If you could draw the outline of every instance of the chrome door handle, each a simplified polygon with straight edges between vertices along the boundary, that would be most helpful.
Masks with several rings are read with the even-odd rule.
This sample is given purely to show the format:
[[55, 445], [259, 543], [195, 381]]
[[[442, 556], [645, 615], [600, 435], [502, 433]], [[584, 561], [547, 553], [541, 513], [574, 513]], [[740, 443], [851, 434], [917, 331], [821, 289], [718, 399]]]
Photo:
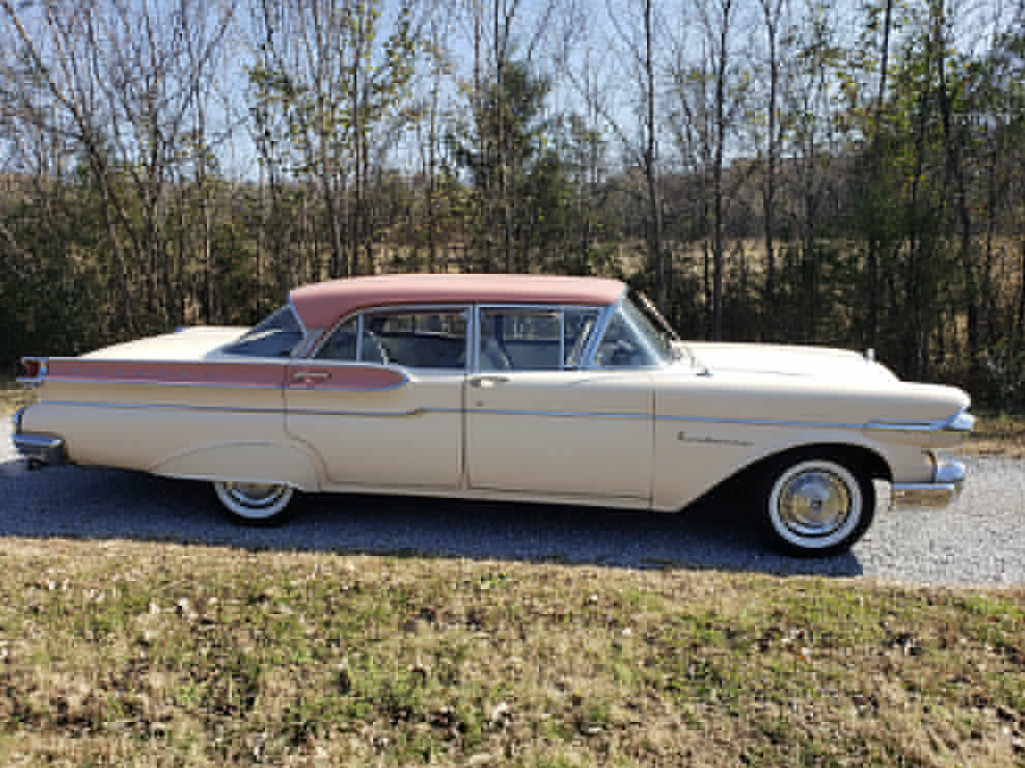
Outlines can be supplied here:
[[310, 371], [300, 371], [292, 374], [292, 380], [298, 382], [318, 380], [327, 380], [331, 378], [331, 374], [328, 372]]
[[479, 376], [471, 380], [472, 387], [473, 386], [480, 389], [489, 389], [494, 387], [498, 384], [509, 382], [509, 378], [505, 376], [495, 375], [486, 375], [484, 376]]

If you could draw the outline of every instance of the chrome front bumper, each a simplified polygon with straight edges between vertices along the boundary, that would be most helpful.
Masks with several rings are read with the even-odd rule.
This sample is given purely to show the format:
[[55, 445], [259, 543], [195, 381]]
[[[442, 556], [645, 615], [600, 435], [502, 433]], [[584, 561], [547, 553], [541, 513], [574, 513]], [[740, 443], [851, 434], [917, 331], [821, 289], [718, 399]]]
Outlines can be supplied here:
[[890, 502], [891, 508], [900, 507], [916, 507], [939, 508], [949, 505], [961, 492], [965, 475], [965, 467], [963, 463], [949, 456], [935, 455], [933, 459], [935, 468], [932, 482], [924, 483], [892, 483]]
[[30, 467], [34, 468], [45, 465], [55, 466], [67, 463], [67, 456], [63, 438], [48, 434], [34, 433], [27, 433], [22, 431], [22, 418], [25, 408], [17, 410], [13, 418], [14, 433], [12, 437], [15, 448], [28, 462]]

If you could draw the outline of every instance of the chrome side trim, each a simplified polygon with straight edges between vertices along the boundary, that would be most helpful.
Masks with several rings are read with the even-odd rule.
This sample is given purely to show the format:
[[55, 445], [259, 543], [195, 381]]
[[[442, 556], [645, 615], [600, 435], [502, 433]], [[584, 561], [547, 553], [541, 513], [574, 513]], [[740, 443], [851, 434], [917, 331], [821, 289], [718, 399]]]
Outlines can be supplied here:
[[722, 424], [756, 426], [779, 427], [794, 427], [832, 429], [854, 429], [861, 430], [868, 425], [861, 423], [842, 423], [803, 421], [794, 421], [763, 419], [734, 419], [707, 417], [655, 416], [656, 420], [680, 422]]
[[316, 416], [349, 417], [401, 418], [419, 417], [430, 414], [462, 414], [462, 409], [430, 408], [419, 407], [406, 411], [342, 411], [311, 409], [287, 409], [286, 416]]
[[944, 431], [965, 432], [973, 429], [975, 418], [964, 409], [949, 418], [937, 421], [927, 422], [900, 422], [880, 420], [869, 421], [864, 428], [878, 430], [908, 432], [923, 432]]
[[951, 418], [942, 428], [946, 431], [961, 431], [968, 432], [973, 429], [975, 421], [975, 417], [968, 413], [966, 409], [960, 412]]
[[284, 414], [284, 407], [264, 408], [238, 408], [222, 406], [181, 405], [183, 404], [121, 403], [98, 401], [47, 400], [46, 405], [52, 406], [98, 408], [107, 408], [121, 410], [161, 410], [184, 411], [219, 412], [258, 414]]
[[494, 409], [484, 408], [468, 408], [468, 415], [486, 414], [491, 415], [530, 416], [554, 417], [565, 418], [569, 417], [578, 418], [603, 418], [652, 420], [653, 416], [649, 413], [641, 414], [598, 412], [572, 412]]
[[[657, 422], [715, 424], [762, 427], [794, 427], [816, 429], [860, 430], [873, 427], [869, 424], [849, 423], [810, 422], [758, 419], [730, 419], [707, 417], [654, 416], [649, 413], [629, 413], [574, 411], [552, 411], [505, 409], [467, 408], [465, 413], [516, 416], [534, 416], [566, 418], [603, 418], [652, 420]], [[78, 401], [55, 400], [46, 402], [52, 405], [133, 409], [189, 410], [240, 413], [284, 413], [300, 415], [373, 416], [391, 417], [421, 415], [425, 413], [462, 413], [462, 409], [428, 408], [418, 408], [411, 411], [393, 412], [366, 412], [324, 409], [258, 408], [235, 408], [229, 407], [168, 404], [138, 404], [95, 401]], [[361, 392], [382, 391], [398, 388], [401, 384], [395, 387], [351, 390], [319, 388], [313, 391]], [[214, 386], [218, 385], [158, 383], [154, 386]], [[285, 391], [302, 392], [308, 390], [296, 388]], [[281, 387], [262, 387], [269, 390], [279, 390]], [[261, 387], [247, 387], [254, 390]]]
[[433, 413], [446, 414], [461, 414], [463, 410], [456, 408], [417, 408], [406, 411], [350, 411], [311, 409], [286, 409], [281, 407], [267, 408], [235, 408], [231, 407], [170, 404], [142, 404], [55, 400], [47, 401], [47, 405], [74, 407], [107, 408], [121, 410], [154, 410], [212, 412], [241, 414], [325, 416], [397, 418], [422, 416]]
[[202, 382], [174, 381], [158, 381], [102, 379], [90, 378], [85, 379], [75, 378], [65, 378], [55, 379], [61, 383], [114, 385], [129, 386], [184, 387], [193, 388], [258, 390], [279, 391], [283, 390], [283, 384], [274, 385], [228, 384], [218, 384]]

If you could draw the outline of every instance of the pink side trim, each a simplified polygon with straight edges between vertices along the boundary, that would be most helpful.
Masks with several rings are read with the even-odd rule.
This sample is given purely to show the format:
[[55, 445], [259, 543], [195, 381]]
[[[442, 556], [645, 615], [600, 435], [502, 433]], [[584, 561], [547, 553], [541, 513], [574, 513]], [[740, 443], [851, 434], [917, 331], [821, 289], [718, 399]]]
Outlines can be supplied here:
[[[117, 384], [157, 384], [171, 386], [261, 387], [280, 388], [286, 384], [293, 388], [311, 388], [331, 390], [375, 390], [395, 388], [405, 383], [407, 378], [399, 371], [374, 366], [298, 364], [277, 363], [142, 362], [64, 358], [51, 360], [46, 380], [57, 381], [78, 381]], [[301, 377], [304, 373], [313, 374], [308, 380]]]
[[65, 359], [51, 359], [46, 379], [51, 381], [70, 380], [102, 383], [188, 385], [281, 387], [285, 380], [286, 364], [250, 363], [192, 363], [172, 362]]

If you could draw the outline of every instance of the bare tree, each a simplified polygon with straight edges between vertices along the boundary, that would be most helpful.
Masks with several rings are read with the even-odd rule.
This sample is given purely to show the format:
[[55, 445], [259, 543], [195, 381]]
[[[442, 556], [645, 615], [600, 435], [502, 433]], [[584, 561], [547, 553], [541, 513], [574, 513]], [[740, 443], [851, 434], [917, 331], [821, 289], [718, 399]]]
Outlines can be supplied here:
[[417, 33], [411, 22], [411, 3], [400, 2], [387, 22], [382, 21], [378, 0], [291, 0], [286, 3], [259, 0], [254, 20], [257, 60], [250, 73], [256, 107], [264, 113], [263, 130], [284, 130], [274, 139], [284, 152], [295, 151], [297, 175], [314, 180], [324, 206], [330, 252], [327, 272], [335, 277], [373, 270], [372, 227], [368, 198], [374, 161], [381, 156], [373, 148], [393, 138], [390, 121], [406, 119], [402, 108], [409, 99], [408, 86], [412, 75]]
[[775, 316], [774, 297], [776, 289], [775, 224], [777, 213], [776, 208], [777, 176], [782, 140], [779, 116], [781, 77], [781, 46], [784, 0], [759, 0], [762, 12], [766, 42], [766, 76], [768, 80], [768, 90], [765, 105], [766, 132], [764, 142], [765, 163], [762, 190], [763, 233], [765, 252], [765, 272], [762, 301], [762, 340], [772, 340], [775, 335]]
[[610, 108], [595, 102], [594, 108], [603, 116], [622, 144], [628, 164], [638, 164], [643, 174], [645, 187], [647, 266], [658, 306], [665, 308], [667, 302], [668, 288], [668, 262], [664, 239], [663, 195], [660, 177], [662, 162], [659, 151], [660, 120], [661, 108], [658, 97], [665, 67], [659, 60], [658, 52], [663, 46], [659, 38], [658, 4], [650, 0], [634, 0], [625, 13], [606, 0], [607, 15], [616, 37], [616, 44], [625, 56], [629, 87], [635, 91], [631, 101], [638, 124], [637, 135], [623, 126], [623, 117]]
[[183, 137], [235, 11], [233, 0], [225, 0], [212, 11], [200, 0], [176, 0], [156, 7], [110, 0], [84, 5], [66, 0], [48, 0], [32, 13], [8, 0], [0, 0], [0, 11], [19, 45], [6, 52], [1, 73], [12, 107], [23, 119], [74, 142], [102, 197], [104, 218], [120, 288], [123, 324], [130, 333], [136, 329], [139, 287], [149, 314], [161, 326], [180, 318], [164, 225], [169, 186], [187, 158], [182, 153]]

